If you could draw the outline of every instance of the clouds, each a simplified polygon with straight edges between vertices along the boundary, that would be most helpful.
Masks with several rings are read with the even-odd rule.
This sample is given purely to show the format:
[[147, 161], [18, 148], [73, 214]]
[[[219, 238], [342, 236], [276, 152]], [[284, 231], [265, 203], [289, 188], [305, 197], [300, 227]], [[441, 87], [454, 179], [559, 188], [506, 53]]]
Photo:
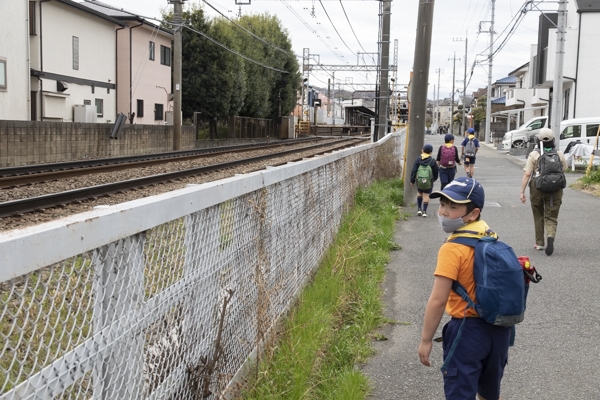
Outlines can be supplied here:
[[[301, 64], [303, 48], [308, 48], [311, 55], [311, 64], [319, 62], [324, 65], [355, 65], [376, 60], [378, 49], [378, 42], [380, 1], [368, 0], [253, 0], [250, 5], [241, 6], [242, 13], [269, 13], [278, 17], [291, 36], [294, 50]], [[473, 63], [477, 61], [467, 90], [467, 94], [487, 85], [488, 68], [487, 61], [490, 36], [491, 0], [439, 0], [435, 2], [429, 77], [429, 98], [433, 99], [433, 87], [437, 85], [438, 77], [434, 70], [441, 69], [439, 97], [449, 97], [452, 90], [453, 56], [456, 51], [456, 63], [455, 86], [462, 91], [464, 70], [465, 46], [464, 38], [468, 39], [467, 58], [467, 67], [469, 75]], [[539, 11], [522, 14], [521, 9], [525, 0], [496, 0], [494, 32], [501, 39], [494, 44], [495, 49], [521, 16], [522, 20], [502, 49], [493, 59], [492, 81], [505, 77], [512, 71], [529, 61], [530, 46], [536, 42]], [[390, 63], [393, 62], [393, 40], [398, 39], [398, 83], [407, 83], [413, 63], [419, 0], [397, 0], [392, 2], [390, 41]], [[142, 15], [160, 17], [160, 9], [173, 9], [165, 0], [103, 0], [104, 2]], [[376, 80], [376, 73], [337, 71], [335, 75], [336, 90], [339, 84], [348, 91], [371, 89]], [[214, 0], [208, 2], [229, 18], [235, 18], [240, 8], [231, 0]], [[333, 75], [314, 68], [309, 82], [322, 88]], [[206, 14], [212, 16], [219, 15], [209, 7], [205, 7]], [[189, 5], [193, 1], [186, 1], [185, 6]]]

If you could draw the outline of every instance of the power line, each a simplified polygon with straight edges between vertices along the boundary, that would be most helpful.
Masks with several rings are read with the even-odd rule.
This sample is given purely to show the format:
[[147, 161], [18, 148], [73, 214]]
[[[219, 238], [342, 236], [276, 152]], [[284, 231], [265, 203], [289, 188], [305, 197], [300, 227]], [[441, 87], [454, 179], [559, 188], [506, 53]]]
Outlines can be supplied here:
[[182, 27], [186, 28], [204, 37], [215, 44], [236, 55], [248, 61], [263, 67], [274, 71], [288, 74], [289, 72], [284, 70], [278, 69], [261, 63], [246, 56], [245, 56], [238, 52], [231, 49], [204, 33], [196, 30], [186, 25], [182, 25]]
[[218, 10], [206, 0], [203, 0], [204, 4], [205, 3], [215, 11], [221, 15], [223, 17], [241, 29], [247, 33], [260, 41], [265, 44], [279, 51], [287, 54], [291, 54], [295, 55], [294, 53], [288, 50], [282, 49], [279, 47], [258, 36], [237, 23], [229, 18], [220, 11]]
[[367, 53], [366, 51], [359, 40], [350, 22], [347, 14], [342, 2], [342, 0], [339, 0], [341, 6], [347, 21], [348, 21], [348, 23], [352, 32], [363, 52]]

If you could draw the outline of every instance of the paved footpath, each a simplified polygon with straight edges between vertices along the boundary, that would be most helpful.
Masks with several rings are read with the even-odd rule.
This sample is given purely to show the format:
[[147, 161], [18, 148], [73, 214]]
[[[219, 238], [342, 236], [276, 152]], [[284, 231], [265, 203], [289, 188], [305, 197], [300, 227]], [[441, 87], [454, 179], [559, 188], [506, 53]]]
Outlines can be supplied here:
[[[533, 219], [529, 201], [524, 205], [518, 200], [525, 157], [516, 158], [483, 144], [478, 154], [474, 178], [482, 183], [487, 195], [482, 217], [519, 256], [528, 255], [543, 277], [543, 281], [530, 287], [525, 320], [517, 326], [516, 344], [509, 351], [509, 359], [502, 385], [502, 400], [600, 399], [600, 238], [600, 198], [569, 188], [565, 189], [559, 219], [554, 255], [546, 256], [543, 251], [533, 250], [534, 240]], [[431, 290], [438, 249], [447, 235], [439, 227], [436, 212], [439, 200], [432, 200], [428, 219], [416, 216], [416, 199], [408, 199], [410, 217], [397, 223], [395, 240], [403, 249], [392, 252], [384, 286], [387, 317], [399, 323], [380, 329], [389, 340], [375, 342], [376, 353], [362, 369], [370, 377], [373, 388], [371, 399], [443, 399], [443, 383], [440, 368], [442, 364], [441, 344], [434, 343], [431, 357], [432, 367], [421, 366], [417, 354], [425, 306]], [[435, 155], [443, 136], [426, 135], [426, 142], [433, 143]], [[566, 177], [571, 184], [582, 175], [569, 173]], [[436, 337], [441, 335], [441, 327], [448, 320], [445, 315]], [[459, 167], [458, 176], [465, 176], [463, 167]]]

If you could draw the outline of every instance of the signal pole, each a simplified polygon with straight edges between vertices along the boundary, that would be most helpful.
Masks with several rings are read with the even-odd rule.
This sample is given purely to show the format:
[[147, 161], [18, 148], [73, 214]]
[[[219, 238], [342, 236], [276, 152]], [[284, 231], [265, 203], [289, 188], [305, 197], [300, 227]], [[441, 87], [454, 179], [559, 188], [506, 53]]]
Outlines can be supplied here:
[[182, 20], [181, 16], [182, 12], [182, 0], [171, 0], [174, 6], [174, 43], [173, 66], [174, 115], [173, 116], [173, 150], [176, 151], [181, 150], [181, 127], [182, 123], [181, 119], [182, 97], [181, 92], [182, 70]]
[[[417, 24], [417, 30], [412, 77], [409, 92], [409, 100], [410, 104], [409, 111], [409, 129], [406, 141], [406, 156], [405, 165], [411, 166], [412, 162], [421, 152], [424, 142], [424, 136], [430, 60], [433, 14], [435, 0], [420, 0], [419, 4]], [[410, 168], [404, 168], [403, 172], [404, 190], [404, 198], [405, 204], [408, 204], [416, 198], [416, 188], [410, 184]], [[411, 163], [406, 161], [411, 159]]]

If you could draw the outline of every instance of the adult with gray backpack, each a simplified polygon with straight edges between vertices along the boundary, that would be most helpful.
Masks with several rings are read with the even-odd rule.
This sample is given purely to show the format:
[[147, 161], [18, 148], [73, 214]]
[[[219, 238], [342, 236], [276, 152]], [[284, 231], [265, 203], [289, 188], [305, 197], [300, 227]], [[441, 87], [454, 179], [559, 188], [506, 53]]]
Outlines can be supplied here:
[[416, 158], [411, 171], [411, 176], [410, 178], [411, 186], [417, 185], [417, 196], [418, 216], [427, 217], [427, 210], [429, 203], [429, 196], [432, 192], [434, 183], [438, 178], [439, 171], [437, 163], [435, 159], [431, 155], [434, 147], [430, 144], [425, 144], [422, 151], [422, 154]]
[[546, 255], [553, 254], [557, 228], [557, 220], [562, 202], [563, 190], [566, 186], [566, 179], [564, 174], [567, 164], [563, 153], [555, 149], [554, 135], [551, 129], [542, 128], [537, 136], [538, 142], [538, 149], [530, 153], [527, 159], [522, 180], [520, 196], [521, 203], [526, 204], [525, 188], [529, 185], [531, 207], [533, 214], [535, 233], [535, 241], [534, 250], [545, 250]]

